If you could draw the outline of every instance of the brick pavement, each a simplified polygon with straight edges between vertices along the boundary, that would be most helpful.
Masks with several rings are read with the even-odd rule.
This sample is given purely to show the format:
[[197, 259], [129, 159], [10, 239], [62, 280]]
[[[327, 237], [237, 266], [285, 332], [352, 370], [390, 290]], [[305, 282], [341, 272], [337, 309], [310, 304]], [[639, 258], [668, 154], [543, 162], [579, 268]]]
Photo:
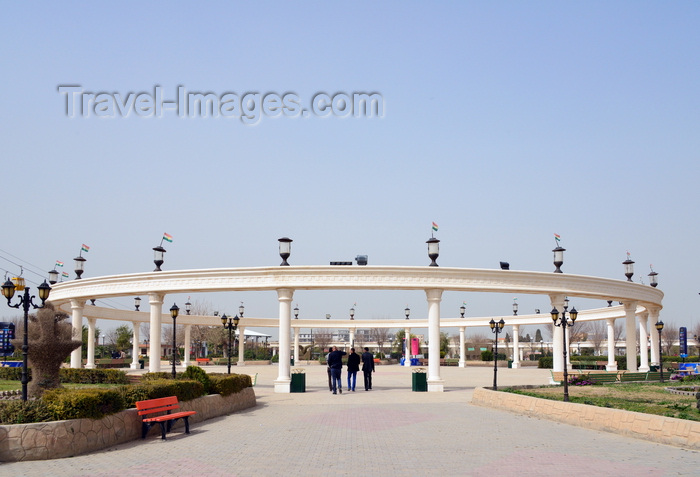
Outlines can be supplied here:
[[[60, 475], [82, 476], [181, 475], [233, 476], [258, 475], [320, 476], [357, 474], [388, 475], [407, 473], [414, 475], [518, 476], [605, 475], [696, 475], [700, 453], [673, 447], [471, 405], [473, 387], [492, 385], [492, 370], [488, 368], [441, 368], [446, 393], [412, 393], [410, 370], [397, 366], [377, 366], [372, 391], [365, 392], [359, 376], [357, 391], [334, 395], [328, 392], [325, 367], [301, 365], [306, 371], [307, 393], [274, 395], [272, 382], [277, 374], [276, 366], [248, 366], [238, 371], [259, 374], [256, 390], [258, 404], [255, 408], [195, 425], [189, 437], [177, 432], [164, 441], [155, 436], [87, 455], [57, 460], [11, 463], [0, 465], [0, 474], [33, 476]], [[544, 384], [548, 382], [549, 371], [528, 368], [519, 370], [499, 369], [499, 385]]]

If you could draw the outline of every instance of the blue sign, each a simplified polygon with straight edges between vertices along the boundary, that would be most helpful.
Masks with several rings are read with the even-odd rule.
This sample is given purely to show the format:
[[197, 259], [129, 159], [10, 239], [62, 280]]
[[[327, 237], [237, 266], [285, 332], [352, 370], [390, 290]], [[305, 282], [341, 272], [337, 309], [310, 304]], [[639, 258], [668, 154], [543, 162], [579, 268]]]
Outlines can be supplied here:
[[688, 354], [687, 345], [687, 328], [682, 326], [679, 330], [679, 337], [680, 353], [681, 357], [685, 358]]
[[13, 355], [15, 348], [10, 342], [15, 338], [15, 325], [12, 323], [4, 322], [0, 322], [0, 356], [9, 356]]

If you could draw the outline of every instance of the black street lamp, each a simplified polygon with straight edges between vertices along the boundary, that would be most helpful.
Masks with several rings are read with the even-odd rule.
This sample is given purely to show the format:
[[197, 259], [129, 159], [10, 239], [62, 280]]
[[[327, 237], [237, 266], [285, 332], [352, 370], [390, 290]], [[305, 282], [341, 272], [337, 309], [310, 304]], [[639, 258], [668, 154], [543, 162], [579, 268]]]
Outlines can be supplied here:
[[176, 319], [179, 313], [179, 307], [174, 303], [170, 310], [171, 317], [173, 318], [173, 330], [172, 353], [172, 376], [174, 380], [176, 376], [176, 359], [177, 355], [176, 340]]
[[153, 271], [162, 271], [160, 267], [164, 262], [164, 253], [167, 251], [160, 245], [158, 246], [153, 248], [154, 254], [154, 264], [156, 265], [156, 269]]
[[499, 322], [495, 322], [492, 318], [489, 323], [491, 330], [495, 335], [494, 342], [494, 368], [493, 391], [497, 390], [497, 370], [498, 348], [498, 333], [502, 332], [505, 322], [502, 318]]
[[658, 273], [653, 270], [653, 268], [651, 268], [651, 273], [648, 274], [649, 279], [650, 283], [650, 286], [656, 288], [658, 284], [658, 278], [657, 280]]
[[188, 315], [190, 315], [192, 307], [192, 305], [189, 301], [189, 298], [188, 300], [185, 304], [185, 308], [187, 316]]
[[135, 311], [141, 311], [139, 310], [141, 302], [141, 298], [139, 297], [135, 297], [134, 300]]
[[556, 248], [551, 251], [554, 253], [554, 257], [553, 264], [554, 264], [556, 268], [553, 273], [563, 273], [560, 267], [563, 265], [563, 257], [565, 249], [560, 246], [557, 246]]
[[517, 316], [518, 309], [518, 305], [517, 301], [514, 300], [512, 307], [513, 311], [513, 315], [516, 316]]
[[298, 319], [299, 314], [299, 310], [298, 306], [299, 305], [295, 306], [294, 311], [295, 319]]
[[50, 286], [58, 282], [59, 273], [54, 267], [54, 269], [48, 272], [49, 282]]
[[[29, 294], [30, 287], [16, 287], [14, 283], [8, 279], [2, 286], [2, 294], [7, 300], [8, 306], [19, 309], [21, 306], [24, 312], [23, 323], [24, 323], [22, 351], [23, 359], [23, 364], [21, 377], [22, 389], [22, 400], [27, 402], [28, 366], [28, 313], [30, 306], [36, 309], [43, 308], [52, 288], [45, 281], [38, 286], [39, 296], [42, 302], [40, 306], [33, 303], [34, 296]], [[24, 294], [20, 298], [19, 303], [12, 305], [11, 301], [17, 288], [20, 291], [24, 290]]]
[[663, 321], [659, 320], [655, 325], [658, 332], [659, 340], [659, 364], [660, 378], [660, 382], [662, 383], [664, 382], [663, 371], [662, 344], [661, 336], [664, 325]]
[[289, 258], [291, 251], [291, 243], [293, 240], [287, 237], [283, 237], [278, 239], [279, 245], [279, 251], [280, 257], [284, 260], [279, 266], [289, 266], [287, 259]]
[[410, 308], [407, 306], [404, 311], [405, 315], [405, 319], [408, 320], [410, 315]]
[[459, 308], [460, 316], [461, 318], [465, 318], [464, 317], [466, 311], [466, 308], [464, 304]]
[[632, 282], [632, 277], [634, 273], [634, 268], [633, 266], [635, 262], [630, 259], [630, 257], [629, 252], [627, 258], [624, 262], [621, 263], [624, 265], [625, 273], [626, 278], [627, 276], [627, 281]]
[[351, 321], [352, 320], [354, 320], [355, 310], [353, 306], [349, 311]]
[[436, 260], [439, 255], [439, 246], [440, 240], [433, 237], [426, 242], [428, 245], [428, 255], [431, 260], [430, 266], [438, 266]]
[[566, 327], [572, 327], [574, 324], [578, 313], [574, 306], [569, 314], [571, 319], [570, 323], [567, 319], [566, 314], [568, 310], [568, 299], [565, 299], [563, 308], [565, 308], [559, 319], [559, 312], [556, 307], [552, 309], [551, 314], [552, 319], [555, 326], [563, 328], [562, 332], [563, 342], [563, 369], [564, 391], [564, 401], [569, 402], [568, 385], [567, 358]]
[[228, 329], [228, 374], [232, 373], [231, 372], [231, 365], [232, 343], [232, 336], [233, 332], [237, 329], [240, 319], [238, 315], [234, 315], [234, 317], [230, 318], [224, 313], [221, 318], [224, 329]]
[[74, 263], [75, 269], [76, 279], [81, 279], [81, 277], [84, 271], [84, 262], [87, 260], [80, 255], [78, 257], [74, 258]]

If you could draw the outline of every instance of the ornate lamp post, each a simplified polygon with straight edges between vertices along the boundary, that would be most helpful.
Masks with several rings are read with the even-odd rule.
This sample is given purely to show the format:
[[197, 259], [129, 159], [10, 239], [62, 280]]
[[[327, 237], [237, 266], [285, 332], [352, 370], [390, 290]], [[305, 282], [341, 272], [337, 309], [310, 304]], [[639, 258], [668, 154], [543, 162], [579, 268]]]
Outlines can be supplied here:
[[513, 311], [513, 315], [516, 316], [517, 316], [518, 308], [518, 303], [514, 299], [512, 307]]
[[166, 249], [165, 249], [160, 245], [158, 246], [153, 248], [154, 254], [154, 263], [156, 267], [154, 271], [162, 271], [160, 267], [164, 262], [164, 253], [166, 253]]
[[298, 306], [299, 305], [295, 306], [294, 311], [293, 309], [294, 313], [295, 319], [298, 319], [299, 314], [299, 310]]
[[81, 277], [84, 271], [84, 262], [87, 260], [80, 255], [78, 257], [74, 258], [74, 263], [75, 269], [76, 279], [81, 279]]
[[439, 246], [440, 240], [433, 237], [426, 242], [428, 245], [428, 255], [431, 260], [430, 266], [439, 266], [436, 262], [439, 255]]
[[648, 274], [650, 285], [651, 286], [655, 288], [657, 287], [658, 283], [658, 278], [657, 280], [658, 273], [653, 270], [650, 265], [651, 271], [652, 272]]
[[192, 307], [192, 305], [189, 301], [189, 298], [188, 300], [185, 304], [185, 310], [187, 315], [190, 315]]
[[171, 317], [173, 318], [173, 329], [172, 352], [172, 376], [174, 380], [176, 376], [176, 360], [177, 356], [176, 339], [176, 319], [179, 313], [179, 307], [174, 303], [170, 310]]
[[459, 309], [461, 319], [462, 317], [463, 319], [466, 311], [466, 308], [464, 304], [461, 305]]
[[492, 318], [489, 323], [491, 330], [495, 335], [494, 342], [494, 369], [493, 390], [497, 390], [497, 370], [498, 348], [498, 335], [503, 329], [505, 322], [502, 318], [499, 322], [495, 322]]
[[635, 262], [630, 259], [630, 255], [628, 252], [627, 257], [627, 259], [623, 262], [621, 263], [624, 265], [625, 271], [625, 276], [627, 277], [627, 281], [632, 282], [632, 277], [634, 273], [634, 268], [633, 266]]
[[404, 311], [405, 315], [405, 319], [408, 320], [410, 315], [410, 308], [407, 306]]
[[553, 263], [556, 268], [553, 273], [563, 273], [560, 267], [563, 265], [563, 257], [565, 249], [558, 245], [557, 247], [551, 251], [554, 253], [554, 258]]
[[563, 339], [563, 359], [564, 369], [563, 373], [564, 387], [564, 401], [569, 402], [568, 385], [567, 360], [566, 327], [573, 327], [577, 316], [577, 311], [574, 306], [569, 314], [571, 321], [567, 320], [566, 314], [568, 310], [568, 299], [566, 299], [564, 303], [564, 310], [559, 319], [559, 312], [556, 307], [551, 310], [551, 315], [554, 325], [558, 327], [561, 326], [563, 329], [562, 335]]
[[354, 320], [355, 310], [353, 306], [349, 311], [351, 321], [352, 320]]
[[662, 383], [664, 382], [663, 371], [662, 347], [662, 341], [661, 336], [664, 325], [663, 321], [659, 320], [655, 325], [658, 332], [659, 338], [659, 364], [660, 378], [660, 382]]
[[139, 311], [140, 306], [141, 302], [141, 298], [139, 297], [135, 297], [134, 300], [135, 311]]
[[231, 365], [232, 343], [232, 336], [233, 332], [237, 329], [240, 319], [238, 315], [234, 315], [232, 319], [230, 318], [224, 313], [221, 318], [224, 329], [228, 329], [228, 374], [232, 373], [231, 372]]
[[289, 258], [291, 251], [291, 243], [293, 240], [287, 237], [283, 237], [278, 239], [279, 245], [279, 251], [280, 257], [284, 260], [279, 266], [289, 266], [287, 259]]
[[48, 272], [49, 282], [49, 284], [52, 285], [58, 282], [59, 273], [55, 268]]
[[[28, 375], [27, 371], [28, 365], [28, 313], [30, 306], [36, 309], [43, 308], [52, 288], [45, 281], [38, 286], [39, 296], [42, 302], [40, 306], [33, 303], [34, 296], [29, 294], [30, 288], [22, 286], [17, 288], [11, 280], [7, 280], [2, 286], [2, 294], [7, 300], [8, 306], [19, 309], [21, 306], [24, 312], [23, 323], [24, 323], [22, 353], [23, 357], [23, 364], [21, 377], [22, 389], [22, 400], [27, 402], [27, 393]], [[19, 303], [12, 305], [11, 301], [16, 290], [25, 292], [20, 297]]]

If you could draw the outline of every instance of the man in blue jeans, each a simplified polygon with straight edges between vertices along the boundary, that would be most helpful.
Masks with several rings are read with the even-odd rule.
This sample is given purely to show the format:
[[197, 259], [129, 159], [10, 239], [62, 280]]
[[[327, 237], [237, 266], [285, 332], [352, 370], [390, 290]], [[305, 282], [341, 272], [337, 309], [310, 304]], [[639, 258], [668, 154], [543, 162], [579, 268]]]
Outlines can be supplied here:
[[355, 390], [357, 372], [360, 370], [359, 365], [361, 361], [360, 355], [355, 352], [355, 348], [351, 348], [351, 352], [348, 356], [347, 363], [347, 389], [354, 392]]
[[337, 394], [336, 389], [342, 394], [342, 383], [341, 379], [342, 361], [342, 356], [346, 355], [345, 351], [340, 351], [334, 346], [332, 352], [328, 356], [328, 365], [331, 371], [333, 394]]

